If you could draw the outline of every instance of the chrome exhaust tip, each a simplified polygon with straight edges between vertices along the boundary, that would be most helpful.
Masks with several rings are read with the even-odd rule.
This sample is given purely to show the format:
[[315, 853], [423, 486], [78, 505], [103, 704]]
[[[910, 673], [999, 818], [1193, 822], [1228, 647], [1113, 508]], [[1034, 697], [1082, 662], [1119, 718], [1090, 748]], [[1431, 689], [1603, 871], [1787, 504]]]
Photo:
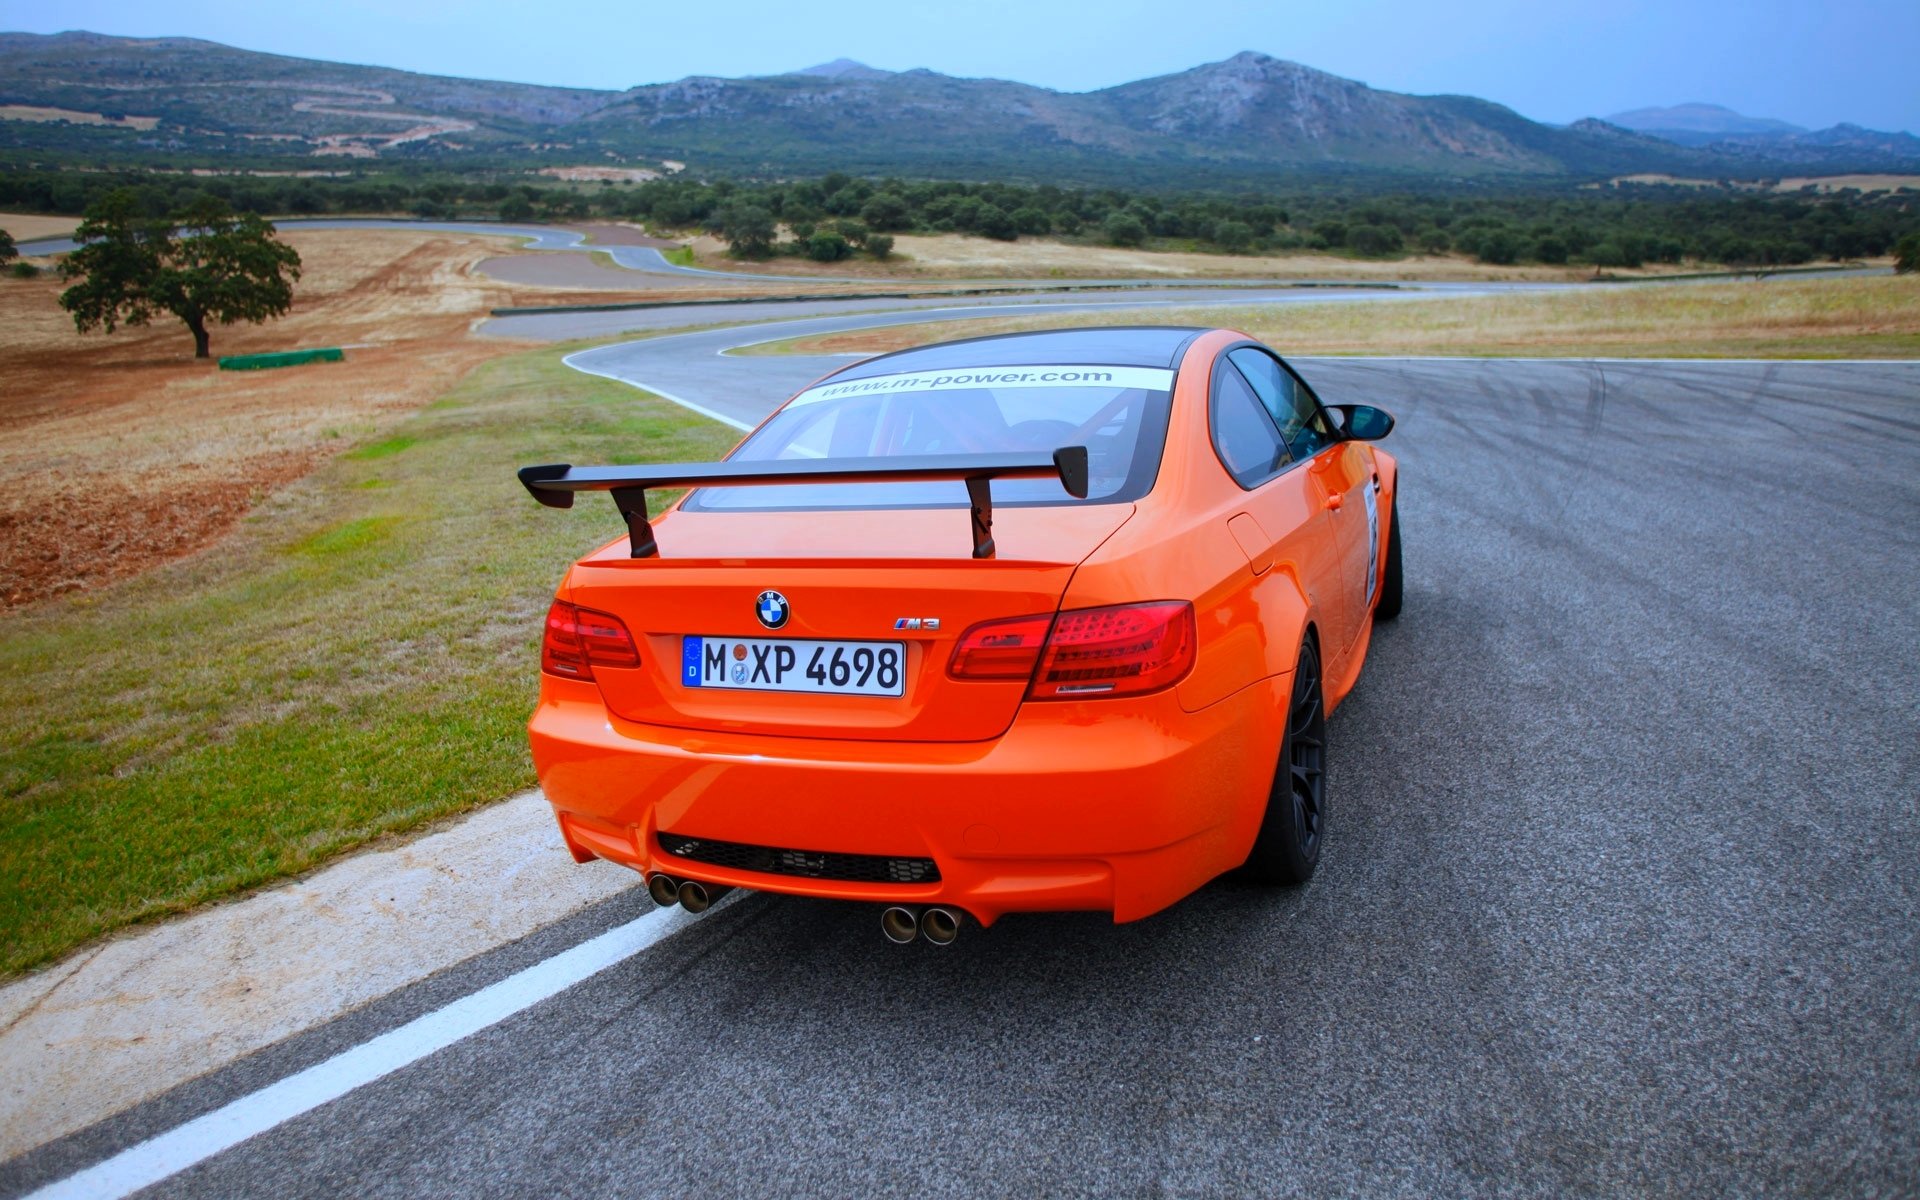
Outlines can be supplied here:
[[678, 889], [678, 900], [681, 906], [690, 913], [698, 914], [705, 911], [731, 891], [730, 887], [704, 884], [693, 880], [687, 880], [680, 883]]
[[919, 914], [915, 909], [899, 906], [890, 906], [885, 909], [882, 916], [882, 925], [883, 933], [888, 940], [896, 944], [904, 945], [912, 943], [919, 934]]
[[647, 879], [647, 889], [654, 902], [661, 907], [671, 907], [679, 901], [682, 884], [663, 873], [655, 873]]
[[925, 939], [933, 944], [943, 946], [952, 944], [957, 938], [961, 923], [959, 915], [952, 910], [940, 907], [933, 907], [925, 910], [921, 915], [920, 930]]

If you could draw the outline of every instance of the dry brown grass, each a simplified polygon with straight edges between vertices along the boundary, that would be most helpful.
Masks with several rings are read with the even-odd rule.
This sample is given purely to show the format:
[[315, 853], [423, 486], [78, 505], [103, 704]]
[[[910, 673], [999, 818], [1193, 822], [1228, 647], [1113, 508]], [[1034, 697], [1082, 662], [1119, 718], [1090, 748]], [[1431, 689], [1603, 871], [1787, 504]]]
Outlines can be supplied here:
[[469, 328], [490, 306], [539, 299], [473, 274], [471, 263], [500, 251], [499, 240], [401, 231], [295, 231], [284, 237], [303, 254], [304, 271], [292, 313], [276, 322], [215, 329], [215, 354], [240, 354], [311, 346], [347, 345], [346, 362], [268, 371], [228, 372], [191, 357], [192, 339], [176, 320], [80, 337], [56, 300], [62, 284], [52, 277], [0, 280], [0, 528], [0, 609], [134, 574], [215, 541], [261, 496], [302, 475], [403, 412], [433, 400], [479, 362], [522, 347], [514, 343], [470, 337]]
[[16, 242], [69, 235], [78, 227], [79, 218], [67, 216], [49, 216], [36, 214], [0, 213], [0, 228], [8, 232]]
[[156, 116], [131, 116], [111, 117], [98, 113], [43, 106], [9, 104], [0, 106], [0, 119], [34, 122], [64, 122], [74, 124], [127, 128], [149, 132], [156, 127], [160, 119]]
[[[1238, 255], [1118, 248], [1027, 237], [1011, 243], [962, 235], [901, 235], [896, 236], [894, 256], [884, 263], [861, 257], [826, 265], [788, 257], [748, 263], [728, 257], [724, 241], [705, 235], [691, 239], [696, 266], [729, 271], [885, 279], [1259, 278], [1364, 281], [1574, 281], [1592, 276], [1588, 267], [1490, 266], [1459, 255], [1418, 255], [1396, 260], [1365, 260], [1321, 253]], [[1679, 273], [1681, 266], [1655, 266], [1626, 274]]]
[[1351, 303], [1282, 304], [1112, 310], [1088, 314], [1048, 314], [1040, 308], [1030, 317], [946, 322], [871, 330], [770, 344], [745, 353], [872, 354], [964, 336], [1087, 325], [1156, 324], [1214, 325], [1240, 329], [1294, 354], [1628, 357], [1920, 357], [1920, 278], [1878, 276], [1660, 285]]

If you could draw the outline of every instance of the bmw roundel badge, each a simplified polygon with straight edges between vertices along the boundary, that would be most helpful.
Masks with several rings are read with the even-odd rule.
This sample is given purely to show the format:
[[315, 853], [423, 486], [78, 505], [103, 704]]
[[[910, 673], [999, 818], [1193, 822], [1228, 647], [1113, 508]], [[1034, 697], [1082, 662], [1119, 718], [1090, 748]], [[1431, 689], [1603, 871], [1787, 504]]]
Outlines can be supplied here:
[[769, 629], [779, 629], [787, 623], [790, 613], [790, 604], [780, 592], [773, 590], [766, 590], [758, 596], [755, 607], [756, 615], [762, 625]]

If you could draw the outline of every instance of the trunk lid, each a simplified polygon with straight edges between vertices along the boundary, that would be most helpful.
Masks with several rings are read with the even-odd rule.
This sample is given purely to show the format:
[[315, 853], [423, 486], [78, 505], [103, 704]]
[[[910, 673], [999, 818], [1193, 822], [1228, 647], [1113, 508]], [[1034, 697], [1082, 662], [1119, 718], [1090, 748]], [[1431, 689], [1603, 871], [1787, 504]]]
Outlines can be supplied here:
[[[594, 668], [600, 691], [611, 712], [630, 721], [700, 730], [865, 740], [974, 741], [995, 738], [1009, 726], [1025, 693], [1025, 682], [953, 681], [946, 672], [955, 642], [977, 621], [1056, 611], [1076, 567], [1133, 514], [1133, 504], [997, 507], [993, 518], [997, 558], [974, 560], [965, 509], [719, 512], [673, 511], [655, 523], [659, 556], [632, 560], [624, 537], [574, 566], [565, 599], [619, 617], [633, 633], [642, 661], [636, 669]], [[688, 637], [701, 638], [706, 651], [739, 639], [794, 644], [840, 642], [903, 646], [904, 660], [897, 697], [688, 685]], [[759, 598], [767, 591], [778, 591], [788, 605], [786, 624], [771, 630], [758, 617]]]

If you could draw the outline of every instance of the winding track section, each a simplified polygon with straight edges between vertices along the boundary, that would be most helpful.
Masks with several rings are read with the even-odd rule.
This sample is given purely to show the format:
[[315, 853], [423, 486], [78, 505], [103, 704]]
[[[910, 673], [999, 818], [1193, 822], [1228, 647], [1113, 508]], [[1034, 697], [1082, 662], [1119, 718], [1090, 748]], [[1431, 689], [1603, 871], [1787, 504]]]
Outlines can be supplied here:
[[[1920, 363], [1867, 364], [1304, 359], [1298, 364], [1325, 397], [1378, 402], [1398, 413], [1408, 590], [1404, 616], [1379, 630], [1362, 684], [1332, 722], [1332, 839], [1309, 887], [1276, 892], [1224, 879], [1153, 919], [1117, 928], [1095, 916], [1017, 916], [944, 950], [884, 944], [869, 908], [755, 895], [517, 1015], [163, 1181], [150, 1195], [678, 1195], [691, 1193], [1369, 1195], [1916, 1194], [1920, 1186], [1920, 736], [1920, 608]], [[637, 891], [0, 1168], [0, 1192], [25, 1191], [372, 1037], [647, 910]], [[745, 425], [832, 361], [723, 356], [743, 341], [930, 316], [924, 308], [667, 336], [575, 354], [570, 361]]]

